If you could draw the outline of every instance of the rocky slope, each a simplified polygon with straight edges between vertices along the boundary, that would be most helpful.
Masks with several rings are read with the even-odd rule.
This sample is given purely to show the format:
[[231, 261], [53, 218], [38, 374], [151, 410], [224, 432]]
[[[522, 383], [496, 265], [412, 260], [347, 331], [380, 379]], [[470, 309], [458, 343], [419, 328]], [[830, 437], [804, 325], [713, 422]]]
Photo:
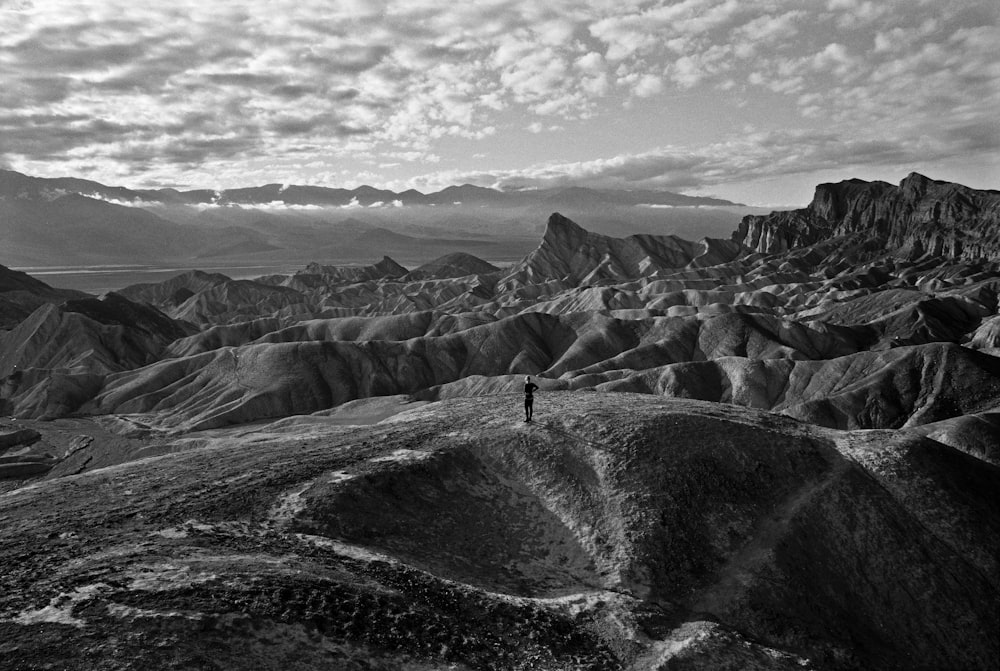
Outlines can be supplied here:
[[108, 373], [135, 369], [159, 360], [170, 342], [192, 334], [190, 325], [172, 320], [150, 306], [132, 302], [114, 292], [99, 298], [72, 299], [59, 305], [47, 304], [40, 307], [10, 331], [0, 335], [0, 412], [39, 417], [58, 417], [75, 411], [98, 391]]
[[12, 328], [41, 306], [61, 302], [69, 299], [82, 297], [86, 295], [80, 292], [53, 288], [45, 283], [27, 274], [0, 265], [0, 331]]
[[191, 271], [161, 283], [133, 285], [123, 289], [121, 293], [133, 300], [147, 302], [175, 318], [205, 326], [244, 323], [258, 317], [275, 317], [283, 325], [318, 316], [328, 317], [353, 315], [372, 316], [409, 312], [438, 307], [472, 309], [494, 296], [497, 268], [469, 254], [456, 254], [443, 257], [411, 272], [387, 256], [375, 264], [364, 266], [328, 266], [314, 263], [291, 275], [273, 275], [250, 280], [234, 280], [222, 274]]
[[0, 561], [10, 568], [0, 575], [0, 649], [11, 668], [213, 668], [550, 669], [989, 669], [998, 656], [994, 534], [965, 534], [996, 528], [998, 472], [926, 439], [888, 446], [866, 435], [820, 430], [774, 415], [722, 405], [623, 394], [551, 393], [540, 396], [538, 423], [522, 425], [516, 395], [459, 400], [422, 407], [369, 428], [347, 429], [316, 422], [259, 427], [254, 433], [204, 433], [200, 447], [0, 494]]
[[772, 254], [810, 245], [833, 237], [854, 236], [871, 245], [871, 249], [889, 248], [906, 257], [939, 256], [962, 260], [1000, 259], [1000, 191], [975, 190], [956, 184], [932, 180], [918, 173], [912, 173], [896, 187], [884, 182], [869, 182], [850, 180], [836, 184], [822, 184], [817, 187], [813, 200], [807, 208], [788, 212], [776, 212], [766, 216], [746, 216], [732, 239], [761, 253]]
[[470, 254], [458, 252], [444, 256], [422, 265], [409, 272], [405, 278], [414, 280], [455, 278], [473, 275], [487, 275], [497, 272], [501, 269]]

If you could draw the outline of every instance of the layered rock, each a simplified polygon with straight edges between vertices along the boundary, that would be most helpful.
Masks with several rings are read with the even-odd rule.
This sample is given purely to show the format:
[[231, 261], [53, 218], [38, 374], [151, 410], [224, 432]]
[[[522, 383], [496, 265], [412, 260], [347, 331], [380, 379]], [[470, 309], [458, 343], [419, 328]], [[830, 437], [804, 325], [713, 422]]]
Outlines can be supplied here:
[[852, 236], [866, 245], [871, 252], [895, 251], [912, 259], [927, 255], [963, 260], [1000, 259], [1000, 192], [974, 189], [951, 183], [933, 180], [912, 172], [897, 187], [884, 182], [867, 182], [855, 179], [833, 184], [820, 184], [809, 206], [803, 209], [760, 216], [747, 216], [742, 220], [732, 239], [764, 254], [773, 254], [810, 245], [834, 237]]

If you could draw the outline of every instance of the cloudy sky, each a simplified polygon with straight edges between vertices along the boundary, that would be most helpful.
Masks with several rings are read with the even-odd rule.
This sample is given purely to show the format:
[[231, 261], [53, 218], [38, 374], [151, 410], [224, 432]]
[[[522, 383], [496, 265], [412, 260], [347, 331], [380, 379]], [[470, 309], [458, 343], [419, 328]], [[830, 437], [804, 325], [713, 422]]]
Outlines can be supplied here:
[[912, 171], [981, 188], [1000, 188], [1000, 4], [993, 0], [470, 0], [249, 0], [236, 3], [180, 0], [0, 0], [0, 166], [43, 177], [76, 176], [134, 187], [224, 188], [276, 182], [430, 190], [465, 182], [502, 188], [530, 188], [568, 184], [668, 190], [725, 197], [755, 204], [805, 204], [815, 183], [856, 177], [897, 181]]

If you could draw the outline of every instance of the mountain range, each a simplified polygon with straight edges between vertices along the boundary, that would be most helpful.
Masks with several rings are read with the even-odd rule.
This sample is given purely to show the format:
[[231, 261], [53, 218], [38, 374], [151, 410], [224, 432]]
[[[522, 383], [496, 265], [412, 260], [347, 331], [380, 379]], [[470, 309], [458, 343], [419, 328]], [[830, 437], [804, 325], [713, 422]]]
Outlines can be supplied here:
[[[856, 180], [820, 185], [806, 209], [743, 217], [728, 237], [687, 239], [669, 234], [605, 235], [551, 212], [531, 249], [507, 267], [459, 249], [414, 268], [379, 253], [369, 265], [341, 265], [319, 257], [292, 273], [241, 279], [195, 270], [97, 296], [59, 290], [0, 266], [0, 415], [0, 501], [0, 563], [16, 568], [0, 574], [1, 654], [25, 668], [130, 668], [123, 659], [154, 668], [269, 668], [770, 669], [992, 669], [1000, 657], [1000, 506], [995, 495], [1000, 482], [1000, 192], [968, 189], [913, 173], [897, 185]], [[523, 422], [520, 388], [525, 374], [537, 382], [534, 423]]]
[[38, 178], [7, 170], [0, 170], [0, 194], [6, 200], [54, 200], [72, 194], [119, 204], [173, 204], [234, 206], [279, 203], [302, 206], [347, 206], [353, 203], [366, 208], [374, 204], [429, 205], [449, 205], [457, 202], [497, 204], [516, 206], [528, 203], [547, 203], [570, 200], [590, 205], [606, 202], [635, 205], [712, 206], [731, 206], [740, 204], [717, 198], [688, 196], [666, 191], [635, 190], [630, 191], [573, 187], [532, 190], [506, 191], [466, 184], [446, 187], [442, 190], [426, 194], [413, 189], [399, 192], [364, 185], [352, 189], [280, 184], [220, 190], [134, 189], [104, 185], [93, 181], [74, 178]]
[[463, 184], [427, 195], [413, 190], [398, 193], [366, 186], [349, 189], [274, 184], [221, 191], [164, 189], [136, 190], [73, 178], [42, 179], [0, 169], [0, 234], [4, 241], [3, 263], [16, 267], [130, 265], [191, 267], [193, 259], [209, 266], [306, 263], [322, 257], [345, 263], [375, 255], [394, 254], [418, 265], [449, 252], [463, 252], [510, 262], [530, 251], [540, 231], [538, 222], [554, 210], [580, 214], [604, 233], [619, 234], [647, 230], [672, 230], [682, 233], [701, 229], [727, 235], [741, 215], [758, 210], [719, 199], [691, 197], [668, 192], [599, 190], [575, 188], [506, 192]]

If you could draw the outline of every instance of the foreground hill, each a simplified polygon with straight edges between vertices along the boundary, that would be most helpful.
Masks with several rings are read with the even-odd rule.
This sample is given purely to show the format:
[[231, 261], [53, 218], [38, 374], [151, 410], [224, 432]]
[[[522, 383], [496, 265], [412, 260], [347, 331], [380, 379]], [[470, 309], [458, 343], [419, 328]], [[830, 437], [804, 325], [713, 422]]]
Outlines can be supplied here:
[[15, 668], [212, 668], [553, 669], [989, 669], [1000, 654], [996, 603], [997, 471], [926, 438], [897, 442], [817, 429], [786, 418], [723, 405], [622, 394], [542, 394], [537, 424], [521, 424], [516, 395], [430, 404], [366, 429], [333, 427], [320, 416], [239, 432], [207, 433], [178, 453], [48, 482], [0, 495], [0, 562], [0, 626], [6, 663]]

